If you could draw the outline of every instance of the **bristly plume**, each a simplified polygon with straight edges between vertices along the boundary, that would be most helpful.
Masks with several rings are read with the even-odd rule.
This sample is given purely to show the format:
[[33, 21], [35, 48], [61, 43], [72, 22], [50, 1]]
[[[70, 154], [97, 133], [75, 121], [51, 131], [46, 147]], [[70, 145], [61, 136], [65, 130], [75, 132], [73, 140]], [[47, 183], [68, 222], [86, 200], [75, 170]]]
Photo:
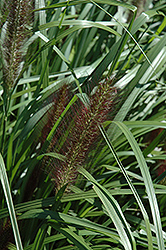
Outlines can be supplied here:
[[[99, 86], [95, 88], [95, 90], [89, 97], [89, 101], [85, 104], [79, 98], [76, 103], [70, 107], [70, 111], [66, 115], [57, 129], [51, 141], [47, 152], [57, 152], [64, 155], [66, 159], [65, 162], [58, 160], [54, 159], [50, 160], [48, 157], [44, 164], [48, 171], [54, 183], [56, 191], [68, 183], [68, 190], [70, 185], [74, 183], [77, 177], [78, 173], [78, 168], [84, 164], [87, 155], [89, 151], [91, 146], [97, 138], [100, 133], [99, 126], [106, 120], [108, 113], [114, 109], [116, 92], [116, 89], [111, 86], [110, 82], [104, 82], [99, 84]], [[43, 134], [45, 134], [44, 129], [43, 130]], [[56, 109], [55, 112], [56, 115]]]
[[9, 218], [6, 219], [8, 220], [4, 219], [4, 222], [1, 218], [0, 223], [0, 237], [1, 235], [0, 242], [0, 249], [3, 250], [8, 249], [8, 244], [10, 243], [14, 243], [14, 239], [11, 223]]
[[3, 19], [5, 22], [2, 27], [1, 34], [1, 52], [3, 60], [3, 67], [4, 85], [5, 89], [9, 90], [15, 86], [20, 75], [21, 69], [22, 71], [24, 61], [24, 57], [26, 53], [27, 48], [24, 47], [26, 41], [27, 41], [29, 32], [28, 28], [31, 24], [32, 20], [32, 13], [33, 7], [32, 0], [8, 0], [5, 4], [7, 11], [3, 12], [4, 16]]
[[[42, 145], [43, 145], [48, 135], [56, 122], [61, 115], [64, 110], [65, 110], [66, 106], [68, 103], [70, 95], [70, 93], [67, 85], [64, 85], [58, 90], [56, 94], [51, 94], [53, 95], [49, 96], [49, 103], [51, 104], [49, 110], [45, 113], [40, 122], [42, 128], [39, 129], [39, 131], [37, 127], [38, 132], [42, 130], [42, 136], [40, 137], [40, 141]], [[52, 145], [49, 145], [49, 149], [51, 146]], [[45, 103], [42, 104], [45, 105]]]

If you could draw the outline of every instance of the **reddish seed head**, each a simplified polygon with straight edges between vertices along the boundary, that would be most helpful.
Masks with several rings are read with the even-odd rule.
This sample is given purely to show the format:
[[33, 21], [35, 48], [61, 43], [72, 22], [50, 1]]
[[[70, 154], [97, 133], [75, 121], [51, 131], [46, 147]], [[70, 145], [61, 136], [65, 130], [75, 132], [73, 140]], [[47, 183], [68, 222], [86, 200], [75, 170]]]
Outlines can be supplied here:
[[[79, 167], [83, 165], [90, 148], [92, 144], [96, 139], [100, 133], [99, 129], [99, 125], [103, 123], [106, 119], [109, 112], [113, 109], [114, 105], [114, 101], [116, 93], [116, 89], [110, 86], [109, 82], [101, 83], [96, 90], [89, 98], [89, 103], [86, 107], [79, 98], [76, 103], [72, 105], [69, 111], [64, 118], [60, 125], [57, 129], [50, 143], [49, 150], [63, 154], [66, 158], [65, 162], [59, 160], [53, 159], [49, 160], [47, 165], [52, 179], [55, 185], [56, 190], [58, 190], [67, 183], [69, 187], [76, 180], [77, 176], [77, 171]], [[54, 106], [55, 110], [53, 113], [57, 114], [57, 110], [59, 110], [58, 116], [63, 110], [59, 108], [64, 101], [68, 97], [64, 96], [66, 97], [60, 99], [61, 101], [57, 100], [58, 106]], [[55, 118], [51, 117], [49, 118], [55, 121], [58, 117]], [[64, 109], [65, 105], [62, 105]]]
[[29, 32], [27, 28], [30, 24], [32, 20], [32, 0], [10, 0], [12, 1], [7, 1], [6, 6], [7, 11], [3, 13], [5, 15], [6, 21], [3, 25], [1, 34], [1, 46], [2, 56], [4, 63], [3, 73], [4, 75], [4, 85], [7, 90], [14, 86], [18, 78], [23, 66], [23, 57], [25, 54], [25, 48], [23, 51], [22, 49], [28, 37]]

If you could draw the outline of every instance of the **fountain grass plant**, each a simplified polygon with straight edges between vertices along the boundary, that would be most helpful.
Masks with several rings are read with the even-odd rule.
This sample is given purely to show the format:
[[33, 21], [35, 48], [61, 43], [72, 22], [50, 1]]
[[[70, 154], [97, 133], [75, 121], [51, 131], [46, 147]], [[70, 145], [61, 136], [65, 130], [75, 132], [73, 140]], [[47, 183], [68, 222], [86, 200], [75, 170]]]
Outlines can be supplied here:
[[[166, 49], [165, 18], [166, 7], [164, 1], [146, 1], [143, 13], [137, 12], [137, 7], [124, 1], [81, 1], [40, 1], [12, 0], [1, 2], [1, 51], [0, 119], [0, 175], [1, 181], [0, 198], [0, 249], [49, 249], [126, 249], [165, 250], [166, 229], [165, 218], [165, 170], [164, 166], [166, 158], [165, 147], [166, 93], [165, 82]], [[132, 13], [129, 21], [128, 14]]]

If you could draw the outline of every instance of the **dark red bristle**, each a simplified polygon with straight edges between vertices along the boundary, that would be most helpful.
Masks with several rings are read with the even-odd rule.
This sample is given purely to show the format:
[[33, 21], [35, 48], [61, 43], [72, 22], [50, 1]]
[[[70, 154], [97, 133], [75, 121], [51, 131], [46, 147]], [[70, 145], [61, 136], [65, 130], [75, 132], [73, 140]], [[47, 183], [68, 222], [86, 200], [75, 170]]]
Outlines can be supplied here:
[[2, 33], [3, 35], [1, 41], [1, 46], [2, 56], [4, 63], [3, 71], [4, 79], [4, 85], [5, 89], [9, 89], [13, 87], [17, 81], [23, 66], [23, 58], [26, 53], [25, 48], [23, 51], [22, 49], [24, 45], [28, 38], [29, 32], [30, 31], [26, 28], [31, 25], [32, 21], [32, 16], [33, 6], [32, 1], [25, 0], [19, 1], [21, 0], [13, 1], [7, 1], [4, 6], [7, 10], [2, 13], [3, 15], [2, 20], [4, 20], [4, 23], [2, 23]]
[[47, 152], [58, 152], [66, 157], [66, 162], [54, 159], [49, 160], [46, 166], [55, 185], [56, 190], [59, 190], [63, 185], [70, 184], [74, 183], [77, 177], [77, 170], [84, 162], [91, 146], [98, 136], [100, 132], [99, 129], [99, 125], [103, 123], [106, 119], [107, 115], [113, 108], [114, 104], [114, 100], [116, 93], [115, 88], [113, 88], [107, 83], [100, 83], [96, 91], [93, 95], [89, 97], [89, 103], [86, 107], [80, 99], [78, 99], [77, 102], [72, 105], [69, 111], [64, 118], [60, 125], [57, 129], [51, 141]]

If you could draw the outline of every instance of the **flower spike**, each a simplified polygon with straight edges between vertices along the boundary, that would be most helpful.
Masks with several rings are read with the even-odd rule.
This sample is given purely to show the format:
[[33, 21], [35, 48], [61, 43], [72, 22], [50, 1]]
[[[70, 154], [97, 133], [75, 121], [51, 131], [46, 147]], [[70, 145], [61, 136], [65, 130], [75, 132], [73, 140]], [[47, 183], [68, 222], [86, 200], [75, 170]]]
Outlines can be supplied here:
[[[86, 106], [79, 98], [77, 101], [71, 108], [62, 121], [60, 125], [57, 129], [53, 137], [47, 150], [47, 152], [57, 152], [64, 155], [66, 159], [65, 162], [55, 159], [47, 159], [44, 165], [47, 165], [48, 171], [54, 184], [57, 191], [65, 185], [68, 184], [67, 190], [69, 190], [70, 185], [74, 183], [77, 177], [78, 173], [78, 168], [84, 164], [87, 155], [91, 146], [97, 138], [100, 133], [99, 127], [106, 119], [109, 112], [113, 110], [115, 102], [116, 89], [112, 87], [109, 82], [103, 82], [96, 88], [93, 94], [89, 96], [89, 101]], [[55, 115], [56, 117], [57, 110], [55, 110]], [[50, 117], [50, 119], [54, 119], [55, 123], [55, 119]]]
[[1, 36], [1, 48], [2, 56], [4, 63], [3, 71], [4, 79], [4, 85], [5, 89], [9, 90], [16, 85], [18, 79], [22, 70], [24, 62], [24, 57], [28, 48], [24, 48], [25, 43], [28, 38], [28, 34], [29, 32], [27, 27], [31, 25], [32, 17], [32, 11], [33, 9], [32, 4], [32, 0], [12, 0], [6, 2], [6, 7], [9, 11], [3, 14], [6, 15], [6, 20], [2, 27]]

